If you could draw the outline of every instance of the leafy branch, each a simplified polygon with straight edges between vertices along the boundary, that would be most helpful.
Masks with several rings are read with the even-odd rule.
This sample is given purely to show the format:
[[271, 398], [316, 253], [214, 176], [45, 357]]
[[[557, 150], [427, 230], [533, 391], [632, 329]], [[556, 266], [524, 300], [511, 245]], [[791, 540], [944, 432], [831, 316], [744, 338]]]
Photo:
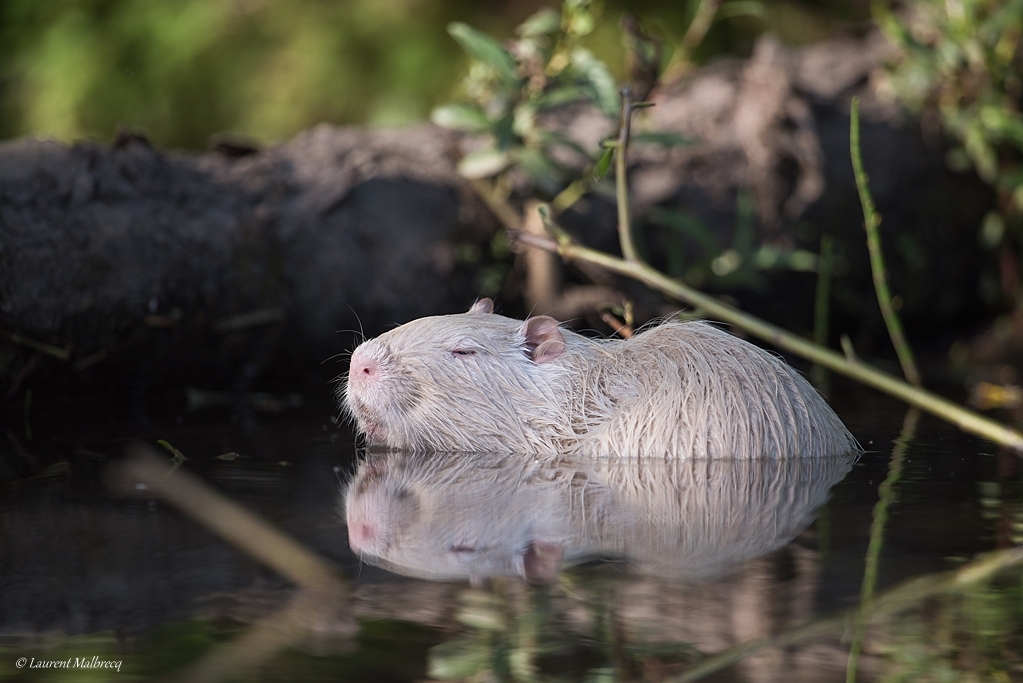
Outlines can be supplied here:
[[[792, 353], [886, 393], [954, 424], [961, 429], [1023, 452], [1023, 434], [922, 388], [911, 384], [867, 364], [850, 354], [845, 356], [733, 307], [676, 279], [671, 278], [641, 260], [634, 252], [633, 258], [622, 258], [589, 248], [576, 242], [557, 224], [548, 207], [542, 204], [539, 209], [546, 228], [553, 239], [517, 232], [513, 236], [522, 244], [556, 253], [565, 260], [586, 262], [638, 281], [672, 298], [682, 301], [712, 317], [735, 326], [781, 349]], [[626, 173], [618, 173], [616, 180], [617, 196], [628, 197], [628, 182]], [[623, 122], [628, 108], [623, 97]], [[619, 235], [628, 234], [620, 223]], [[622, 253], [627, 253], [626, 243], [621, 243]]]

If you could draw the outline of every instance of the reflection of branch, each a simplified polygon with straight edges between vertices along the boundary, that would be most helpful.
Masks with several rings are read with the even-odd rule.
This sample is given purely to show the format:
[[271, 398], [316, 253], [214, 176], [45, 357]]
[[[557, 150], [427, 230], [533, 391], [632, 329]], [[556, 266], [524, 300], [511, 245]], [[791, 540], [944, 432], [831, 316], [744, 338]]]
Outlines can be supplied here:
[[[901, 476], [903, 460], [909, 444], [915, 434], [919, 417], [919, 411], [912, 407], [905, 415], [903, 426], [892, 451], [888, 476], [879, 486], [879, 499], [873, 510], [873, 517], [860, 597], [861, 609], [869, 606], [873, 599], [876, 584], [878, 563], [883, 542], [884, 530], [888, 515], [888, 509], [895, 497], [895, 485]], [[846, 677], [847, 683], [854, 683], [865, 629], [864, 614], [861, 610], [860, 617], [856, 622], [848, 659]]]
[[324, 600], [321, 593], [302, 591], [283, 608], [264, 618], [233, 640], [218, 647], [171, 679], [188, 683], [227, 680], [238, 680], [245, 678], [244, 674], [257, 668], [285, 649], [306, 641], [311, 634], [327, 633], [341, 640], [347, 640], [355, 635], [354, 623], [349, 619], [337, 619], [336, 605]]
[[871, 622], [909, 608], [934, 595], [945, 593], [958, 593], [990, 580], [1000, 571], [1023, 564], [1023, 545], [1009, 549], [990, 553], [952, 572], [942, 572], [907, 581], [881, 595], [869, 605], [797, 627], [774, 636], [766, 636], [745, 642], [708, 657], [680, 676], [670, 679], [671, 683], [681, 683], [697, 680], [737, 662], [763, 649], [770, 647], [788, 647], [806, 640], [845, 631], [859, 619]]
[[285, 608], [265, 618], [233, 641], [217, 648], [184, 671], [176, 680], [187, 681], [214, 681], [233, 679], [267, 661], [282, 650], [313, 635], [323, 634], [345, 641], [357, 635], [358, 627], [349, 610], [350, 601], [347, 587], [327, 562], [249, 511], [224, 497], [184, 470], [172, 468], [148, 446], [137, 444], [129, 447], [127, 460], [109, 470], [108, 486], [121, 495], [145, 495], [159, 497], [249, 555], [296, 583], [302, 590]]
[[62, 348], [40, 342], [35, 340], [13, 332], [0, 331], [0, 337], [5, 338], [13, 343], [28, 347], [40, 352], [51, 356], [63, 361], [68, 361], [70, 357], [70, 351], [66, 348]]
[[141, 492], [161, 498], [246, 553], [304, 588], [325, 596], [345, 596], [348, 590], [327, 562], [249, 511], [222, 496], [186, 471], [177, 471], [170, 477], [166, 461], [157, 456], [152, 449], [144, 445], [129, 446], [128, 460], [112, 469], [109, 481], [111, 488], [123, 495], [137, 495]]
[[589, 262], [616, 274], [635, 279], [651, 288], [702, 310], [709, 316], [735, 326], [782, 349], [861, 382], [950, 422], [961, 429], [1023, 452], [1023, 434], [967, 409], [922, 388], [915, 387], [900, 379], [855, 359], [847, 359], [840, 354], [741, 311], [664, 274], [641, 262], [631, 262], [576, 243], [548, 219], [549, 230], [557, 236], [557, 240], [516, 233], [511, 236], [521, 244], [552, 251], [567, 260]]

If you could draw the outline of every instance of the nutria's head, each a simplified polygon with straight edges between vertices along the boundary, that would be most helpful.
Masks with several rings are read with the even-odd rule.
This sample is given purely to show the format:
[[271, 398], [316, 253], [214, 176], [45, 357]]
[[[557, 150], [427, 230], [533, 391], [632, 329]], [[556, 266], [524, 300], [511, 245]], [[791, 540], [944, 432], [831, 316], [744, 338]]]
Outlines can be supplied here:
[[343, 399], [347, 410], [371, 443], [390, 447], [452, 451], [534, 451], [533, 442], [546, 437], [545, 424], [559, 419], [549, 411], [565, 392], [558, 389], [568, 372], [561, 359], [566, 350], [565, 337], [554, 318], [539, 316], [521, 322], [492, 313], [493, 302], [483, 298], [468, 313], [418, 319], [361, 344], [353, 353]]

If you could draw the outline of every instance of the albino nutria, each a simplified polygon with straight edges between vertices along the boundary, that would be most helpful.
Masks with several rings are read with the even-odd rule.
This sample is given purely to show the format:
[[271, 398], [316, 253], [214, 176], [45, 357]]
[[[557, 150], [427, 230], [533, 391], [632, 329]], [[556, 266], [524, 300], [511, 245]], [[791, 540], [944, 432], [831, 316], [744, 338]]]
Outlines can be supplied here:
[[845, 476], [856, 457], [810, 458], [694, 459], [601, 458], [553, 456], [531, 458], [481, 453], [374, 453], [361, 464], [342, 497], [350, 547], [365, 561], [401, 574], [433, 579], [475, 579], [516, 574], [535, 584], [551, 582], [562, 565], [600, 557], [627, 560], [630, 570], [641, 574], [697, 580], [716, 578], [750, 560], [784, 546], [810, 524], [832, 487]]
[[442, 451], [684, 457], [830, 456], [858, 450], [857, 442], [811, 384], [778, 357], [704, 322], [666, 322], [626, 340], [594, 340], [561, 328], [553, 318], [540, 316], [521, 321], [493, 314], [491, 300], [483, 298], [468, 313], [417, 319], [361, 344], [353, 353], [343, 402], [370, 443], [394, 448]]

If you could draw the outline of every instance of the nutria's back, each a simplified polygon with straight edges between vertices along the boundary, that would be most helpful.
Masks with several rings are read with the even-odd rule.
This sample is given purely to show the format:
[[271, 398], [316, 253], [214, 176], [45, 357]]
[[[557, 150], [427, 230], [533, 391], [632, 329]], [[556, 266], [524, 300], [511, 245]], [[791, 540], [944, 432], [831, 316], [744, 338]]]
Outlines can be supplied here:
[[346, 407], [371, 442], [392, 447], [429, 450], [691, 457], [821, 456], [857, 451], [856, 441], [819, 394], [782, 359], [704, 322], [664, 323], [627, 340], [596, 341], [560, 328], [546, 315], [518, 321], [491, 313], [486, 299], [468, 313], [419, 319], [364, 343], [353, 354], [345, 395]]

